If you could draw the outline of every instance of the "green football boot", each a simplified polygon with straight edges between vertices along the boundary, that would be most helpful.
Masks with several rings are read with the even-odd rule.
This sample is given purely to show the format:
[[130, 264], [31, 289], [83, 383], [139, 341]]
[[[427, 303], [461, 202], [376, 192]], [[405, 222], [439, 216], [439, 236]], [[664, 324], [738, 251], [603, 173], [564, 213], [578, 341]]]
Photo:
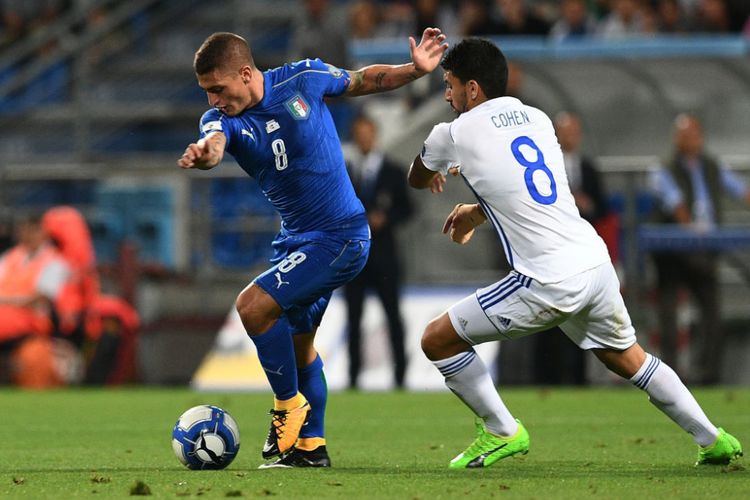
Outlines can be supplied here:
[[518, 430], [514, 436], [508, 437], [497, 436], [487, 431], [481, 419], [477, 419], [475, 423], [477, 431], [477, 437], [470, 446], [450, 462], [449, 468], [453, 469], [476, 468], [488, 467], [499, 460], [519, 453], [524, 454], [528, 453], [529, 447], [529, 435], [527, 431], [517, 418]]
[[713, 464], [724, 465], [729, 464], [731, 460], [741, 457], [743, 453], [741, 445], [735, 437], [725, 431], [719, 427], [719, 434], [715, 442], [707, 447], [699, 449], [698, 459], [695, 465]]

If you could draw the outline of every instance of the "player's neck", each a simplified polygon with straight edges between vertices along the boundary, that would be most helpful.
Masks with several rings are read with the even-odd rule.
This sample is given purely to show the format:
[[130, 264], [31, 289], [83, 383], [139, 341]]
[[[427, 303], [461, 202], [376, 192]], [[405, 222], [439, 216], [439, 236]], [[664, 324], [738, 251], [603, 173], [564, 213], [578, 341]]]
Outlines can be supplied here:
[[475, 99], [469, 99], [467, 102], [466, 111], [471, 111], [471, 110], [488, 101], [487, 97], [483, 94], [479, 94]]
[[245, 109], [252, 108], [263, 100], [265, 94], [264, 75], [261, 71], [256, 68], [253, 71], [253, 77], [250, 83], [250, 102]]

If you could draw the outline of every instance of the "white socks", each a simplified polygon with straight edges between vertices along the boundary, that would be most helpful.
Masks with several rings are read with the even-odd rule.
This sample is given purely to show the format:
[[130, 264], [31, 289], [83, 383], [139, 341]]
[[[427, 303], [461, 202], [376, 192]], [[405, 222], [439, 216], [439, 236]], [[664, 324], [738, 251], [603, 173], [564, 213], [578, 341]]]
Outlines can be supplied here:
[[718, 430], [708, 419], [692, 395], [673, 370], [659, 359], [647, 353], [645, 361], [639, 370], [630, 380], [637, 387], [646, 391], [652, 403], [687, 432], [692, 435], [696, 443], [703, 447], [708, 446], [715, 442], [718, 435]]
[[432, 362], [444, 376], [446, 385], [453, 392], [478, 416], [484, 420], [486, 428], [489, 432], [501, 436], [514, 436], [518, 429], [518, 424], [505, 406], [496, 389], [486, 366], [473, 349], [442, 360]]
[[[478, 416], [484, 420], [488, 431], [501, 436], [513, 436], [518, 430], [517, 423], [504, 404], [495, 387], [487, 367], [473, 349], [442, 360], [432, 362], [444, 376], [446, 385]], [[718, 430], [709, 420], [692, 395], [673, 370], [659, 359], [647, 353], [645, 361], [636, 374], [630, 379], [633, 384], [647, 393], [651, 402], [693, 437], [696, 443], [703, 447], [713, 444], [718, 436]]]

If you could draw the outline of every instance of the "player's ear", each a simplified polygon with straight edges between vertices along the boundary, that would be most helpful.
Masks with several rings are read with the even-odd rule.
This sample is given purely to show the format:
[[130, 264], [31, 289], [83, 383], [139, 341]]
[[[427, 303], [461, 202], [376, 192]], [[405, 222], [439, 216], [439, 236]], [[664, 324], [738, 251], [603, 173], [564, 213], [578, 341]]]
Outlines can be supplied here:
[[252, 78], [252, 70], [250, 66], [243, 66], [240, 71], [240, 75], [243, 83], [248, 84]]
[[469, 83], [469, 95], [471, 99], [472, 100], [476, 100], [479, 96], [480, 92], [480, 88], [478, 83], [474, 80], [470, 80]]

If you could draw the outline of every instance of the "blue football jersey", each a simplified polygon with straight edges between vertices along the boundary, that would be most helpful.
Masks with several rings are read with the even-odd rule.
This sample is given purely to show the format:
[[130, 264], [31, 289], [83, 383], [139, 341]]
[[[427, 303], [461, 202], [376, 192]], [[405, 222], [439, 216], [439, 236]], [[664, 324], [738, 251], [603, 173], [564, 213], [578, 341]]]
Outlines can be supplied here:
[[267, 198], [280, 214], [282, 221], [282, 232], [290, 235], [313, 232], [333, 232], [352, 238], [369, 239], [369, 231], [363, 206], [356, 196], [345, 167], [341, 146], [331, 115], [323, 100], [324, 96], [339, 96], [346, 90], [350, 80], [348, 73], [316, 59], [307, 59], [263, 72], [264, 78], [264, 96], [260, 102], [235, 117], [226, 116], [214, 108], [208, 111], [201, 118], [200, 131], [201, 137], [213, 132], [223, 132], [227, 140], [226, 151], [234, 157], [243, 170], [257, 181]]

